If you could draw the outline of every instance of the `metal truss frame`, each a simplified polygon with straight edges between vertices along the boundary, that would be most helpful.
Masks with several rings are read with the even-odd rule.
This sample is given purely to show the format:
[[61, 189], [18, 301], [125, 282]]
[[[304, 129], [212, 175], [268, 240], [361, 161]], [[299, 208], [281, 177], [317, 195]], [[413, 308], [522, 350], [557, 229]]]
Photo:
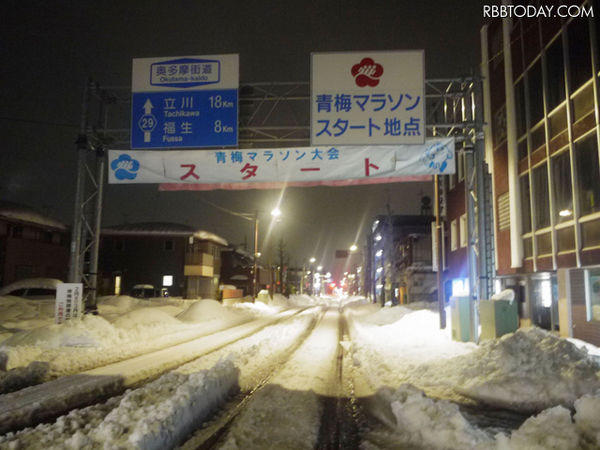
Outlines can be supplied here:
[[[103, 87], [89, 80], [84, 90], [80, 131], [77, 141], [78, 169], [69, 276], [69, 282], [83, 282], [86, 294], [86, 310], [96, 310], [97, 273], [102, 211], [102, 200], [106, 159], [104, 153], [105, 148], [125, 149], [130, 147], [131, 92], [129, 87]], [[484, 192], [488, 174], [483, 165], [483, 148], [481, 84], [479, 77], [431, 79], [425, 81], [426, 127], [428, 137], [455, 136], [458, 148], [465, 150], [468, 182], [466, 190], [469, 242], [469, 274], [472, 299], [485, 298], [491, 292], [490, 284], [493, 273], [493, 251], [489, 256], [492, 228], [486, 219], [491, 207], [489, 197]], [[238, 139], [240, 148], [310, 146], [310, 82], [267, 82], [241, 84], [239, 90], [239, 116]]]

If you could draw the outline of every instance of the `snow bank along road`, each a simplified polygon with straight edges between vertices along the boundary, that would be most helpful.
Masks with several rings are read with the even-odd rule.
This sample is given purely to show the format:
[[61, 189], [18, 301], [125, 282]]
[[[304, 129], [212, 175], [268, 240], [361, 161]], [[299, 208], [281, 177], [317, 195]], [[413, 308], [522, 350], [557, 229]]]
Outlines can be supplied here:
[[164, 373], [192, 360], [258, 331], [267, 326], [298, 313], [298, 309], [292, 309], [273, 316], [263, 318], [216, 333], [126, 360], [65, 377], [0, 396], [0, 433], [32, 425], [37, 422], [49, 419], [75, 408], [85, 406], [96, 400], [116, 395], [128, 388], [153, 379]]

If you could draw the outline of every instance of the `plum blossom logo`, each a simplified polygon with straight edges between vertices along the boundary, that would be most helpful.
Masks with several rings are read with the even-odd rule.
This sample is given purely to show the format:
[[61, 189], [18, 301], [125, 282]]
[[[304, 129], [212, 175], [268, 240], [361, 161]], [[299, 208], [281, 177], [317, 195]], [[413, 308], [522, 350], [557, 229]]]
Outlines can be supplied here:
[[363, 58], [359, 63], [352, 66], [351, 73], [355, 79], [355, 83], [360, 87], [368, 86], [373, 87], [377, 86], [384, 71], [383, 67], [380, 63], [375, 63], [373, 59], [369, 58]]
[[116, 179], [123, 180], [132, 180], [136, 178], [138, 171], [140, 167], [139, 161], [132, 159], [130, 155], [126, 154], [121, 154], [117, 159], [112, 160], [110, 167], [114, 171]]
[[426, 148], [424, 153], [420, 159], [421, 163], [431, 171], [430, 173], [436, 173], [443, 174], [448, 167], [448, 162], [454, 158], [454, 155], [447, 143], [434, 143]]

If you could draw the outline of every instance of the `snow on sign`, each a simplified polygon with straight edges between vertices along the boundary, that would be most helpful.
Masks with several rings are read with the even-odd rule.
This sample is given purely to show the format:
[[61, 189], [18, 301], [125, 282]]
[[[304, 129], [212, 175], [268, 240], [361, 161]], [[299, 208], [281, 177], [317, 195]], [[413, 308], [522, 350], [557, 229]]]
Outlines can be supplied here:
[[454, 173], [454, 138], [430, 139], [423, 145], [370, 146], [308, 147], [268, 149], [173, 151], [167, 152], [109, 150], [109, 183], [116, 184], [149, 183], [160, 183], [163, 190], [197, 190], [220, 189], [271, 188], [283, 185], [295, 186], [370, 184], [388, 182], [426, 180], [432, 175]]
[[55, 314], [55, 323], [60, 324], [67, 320], [77, 318], [82, 314], [83, 308], [82, 300], [83, 288], [82, 283], [62, 283], [57, 285], [56, 291]]
[[328, 53], [312, 53], [311, 59], [311, 145], [331, 145], [424, 144], [425, 137], [424, 53], [421, 49], [413, 51], [383, 51]]
[[238, 107], [239, 61], [238, 55], [199, 56], [174, 58], [142, 58], [133, 60], [132, 79], [132, 101], [131, 148], [194, 148], [216, 146], [236, 146], [238, 139]]

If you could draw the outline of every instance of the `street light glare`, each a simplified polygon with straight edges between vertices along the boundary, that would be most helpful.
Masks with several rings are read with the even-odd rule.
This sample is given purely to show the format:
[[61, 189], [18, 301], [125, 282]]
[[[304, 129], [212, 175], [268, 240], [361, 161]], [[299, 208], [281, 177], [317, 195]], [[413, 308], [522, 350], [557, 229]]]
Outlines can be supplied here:
[[309, 263], [312, 263], [316, 262], [316, 258], [312, 257], [311, 257], [309, 261], [311, 262]]
[[271, 211], [271, 215], [275, 217], [279, 217], [281, 214], [281, 213], [280, 209], [276, 207]]
[[357, 251], [358, 248], [356, 244], [352, 244], [350, 248], [350, 251], [353, 252]]

